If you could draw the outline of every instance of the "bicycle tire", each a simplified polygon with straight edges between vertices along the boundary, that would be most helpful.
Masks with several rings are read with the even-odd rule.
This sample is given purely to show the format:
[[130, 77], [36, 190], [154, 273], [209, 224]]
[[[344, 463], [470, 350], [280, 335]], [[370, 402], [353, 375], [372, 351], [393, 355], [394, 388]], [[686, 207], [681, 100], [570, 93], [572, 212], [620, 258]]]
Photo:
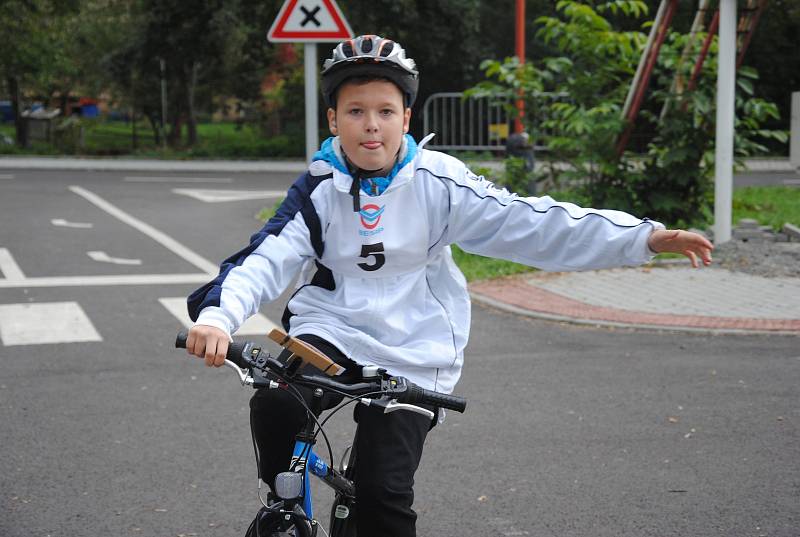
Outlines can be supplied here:
[[292, 513], [288, 522], [284, 519], [285, 515], [262, 508], [251, 523], [246, 532], [245, 537], [314, 537], [315, 533], [312, 528], [308, 520], [302, 519]]

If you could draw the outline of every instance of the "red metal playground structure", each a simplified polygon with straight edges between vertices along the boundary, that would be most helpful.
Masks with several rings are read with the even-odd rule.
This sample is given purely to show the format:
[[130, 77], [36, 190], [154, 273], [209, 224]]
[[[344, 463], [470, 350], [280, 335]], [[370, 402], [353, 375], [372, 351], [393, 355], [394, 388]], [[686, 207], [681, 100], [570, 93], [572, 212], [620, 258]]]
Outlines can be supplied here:
[[[680, 0], [662, 0], [623, 108], [623, 116], [626, 120], [627, 125], [616, 146], [617, 155], [621, 155], [626, 149], [647, 89], [661, 46], [665, 39], [674, 15], [678, 8]], [[695, 86], [714, 36], [718, 30], [720, 11], [718, 6], [715, 11], [688, 82], [682, 74], [681, 65], [687, 61], [694, 47], [697, 35], [703, 30], [706, 16], [710, 9], [711, 0], [699, 0], [698, 7], [690, 33], [690, 38], [685, 47], [672, 84], [671, 95], [679, 96], [686, 90], [691, 91]], [[746, 0], [737, 28], [737, 54], [736, 69], [739, 68], [761, 15], [769, 0]], [[667, 101], [662, 109], [661, 118], [667, 113], [671, 101]]]

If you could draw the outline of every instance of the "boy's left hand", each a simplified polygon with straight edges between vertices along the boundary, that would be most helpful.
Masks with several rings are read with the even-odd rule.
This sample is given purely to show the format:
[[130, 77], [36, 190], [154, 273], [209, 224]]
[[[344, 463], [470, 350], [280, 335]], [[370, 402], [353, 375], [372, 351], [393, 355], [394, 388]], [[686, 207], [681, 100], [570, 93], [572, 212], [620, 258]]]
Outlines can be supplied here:
[[648, 239], [648, 245], [653, 252], [660, 253], [668, 252], [682, 254], [689, 258], [693, 267], [698, 268], [698, 256], [706, 267], [711, 264], [711, 251], [714, 247], [706, 238], [696, 233], [683, 230], [654, 230]]

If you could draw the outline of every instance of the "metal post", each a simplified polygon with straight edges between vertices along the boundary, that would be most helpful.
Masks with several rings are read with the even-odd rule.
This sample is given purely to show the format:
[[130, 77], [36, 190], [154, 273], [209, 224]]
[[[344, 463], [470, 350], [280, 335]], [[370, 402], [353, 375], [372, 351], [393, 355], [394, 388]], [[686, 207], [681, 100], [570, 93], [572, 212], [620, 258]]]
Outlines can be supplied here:
[[316, 43], [305, 43], [304, 48], [305, 99], [306, 160], [310, 163], [313, 156], [319, 147], [318, 124], [318, 116], [317, 63], [317, 56]]
[[734, 139], [736, 44], [736, 0], [720, 0], [720, 7], [718, 77], [717, 78], [716, 141], [715, 156], [715, 194], [714, 217], [714, 240], [717, 245], [731, 240], [733, 165], [733, 143]]
[[[520, 65], [524, 65], [525, 61], [525, 0], [516, 0], [516, 14], [515, 37], [515, 44], [516, 54], [519, 60]], [[514, 122], [514, 133], [520, 133], [523, 131], [524, 103], [520, 89], [516, 102], [517, 116]]]
[[791, 110], [790, 139], [790, 165], [796, 170], [800, 170], [800, 92], [793, 92], [791, 98]]
[[162, 143], [162, 147], [166, 149], [166, 135], [167, 113], [167, 91], [165, 75], [166, 65], [165, 59], [160, 58], [161, 88], [161, 97], [162, 119], [161, 131]]

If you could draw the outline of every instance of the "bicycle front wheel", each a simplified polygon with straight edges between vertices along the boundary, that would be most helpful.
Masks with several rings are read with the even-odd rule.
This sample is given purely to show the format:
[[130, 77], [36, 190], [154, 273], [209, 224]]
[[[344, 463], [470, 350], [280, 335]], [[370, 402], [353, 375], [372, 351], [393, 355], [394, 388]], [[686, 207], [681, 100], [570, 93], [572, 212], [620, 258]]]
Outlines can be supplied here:
[[[292, 513], [281, 513], [262, 508], [257, 515], [248, 528], [245, 537], [316, 537], [311, 525], [308, 520]], [[285, 519], [288, 514], [289, 520]]]

